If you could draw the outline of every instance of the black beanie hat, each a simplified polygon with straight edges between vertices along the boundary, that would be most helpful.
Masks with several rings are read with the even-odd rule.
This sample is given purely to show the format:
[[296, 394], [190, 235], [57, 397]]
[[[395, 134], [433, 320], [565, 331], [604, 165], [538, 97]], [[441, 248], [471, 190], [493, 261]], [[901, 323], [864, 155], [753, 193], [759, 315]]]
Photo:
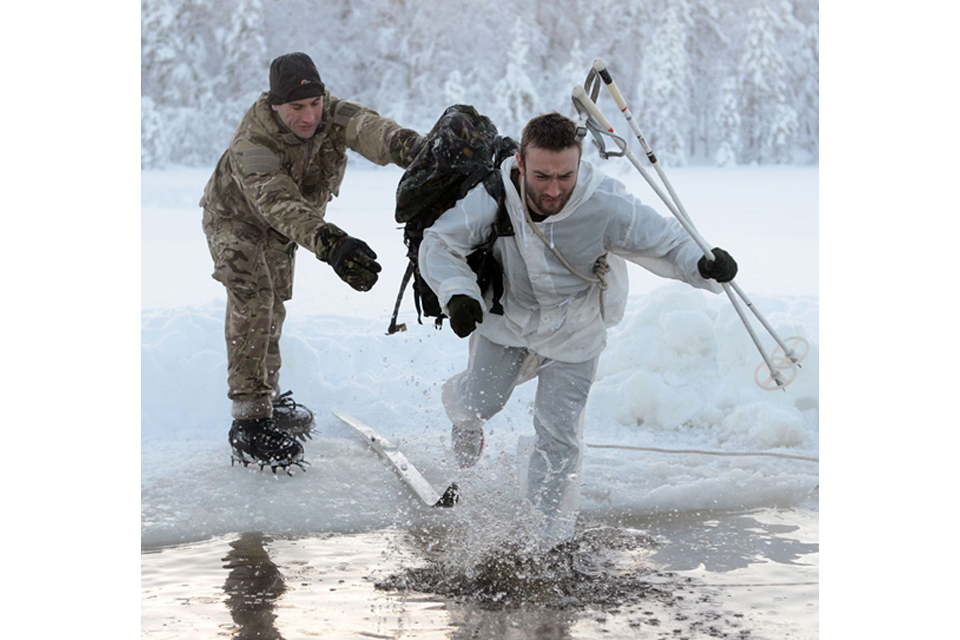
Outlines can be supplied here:
[[323, 95], [325, 88], [316, 67], [310, 57], [304, 53], [297, 52], [280, 56], [273, 60], [270, 67], [270, 82], [269, 101], [272, 106], [306, 98], [310, 98]]

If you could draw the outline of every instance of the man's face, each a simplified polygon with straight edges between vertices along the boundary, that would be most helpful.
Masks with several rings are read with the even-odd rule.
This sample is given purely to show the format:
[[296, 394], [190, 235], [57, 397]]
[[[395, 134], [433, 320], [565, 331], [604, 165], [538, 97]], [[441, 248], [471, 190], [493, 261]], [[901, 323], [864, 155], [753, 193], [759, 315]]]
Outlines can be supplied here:
[[278, 105], [272, 105], [273, 110], [277, 112], [280, 119], [292, 132], [300, 138], [305, 139], [312, 137], [321, 123], [324, 105], [322, 96], [318, 96], [289, 102]]
[[525, 183], [527, 204], [533, 211], [543, 216], [550, 216], [560, 212], [568, 201], [576, 185], [580, 156], [580, 150], [576, 145], [560, 151], [551, 151], [529, 145], [525, 152], [526, 158], [523, 162], [518, 153], [517, 160], [522, 179]]

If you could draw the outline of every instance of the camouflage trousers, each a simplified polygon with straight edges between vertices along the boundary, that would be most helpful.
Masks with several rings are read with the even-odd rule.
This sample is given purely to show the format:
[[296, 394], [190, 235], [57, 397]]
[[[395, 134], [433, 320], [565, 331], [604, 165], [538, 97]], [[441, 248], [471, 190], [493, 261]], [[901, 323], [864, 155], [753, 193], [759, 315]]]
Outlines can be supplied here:
[[228, 397], [234, 401], [233, 417], [246, 418], [269, 417], [272, 412], [272, 397], [278, 393], [281, 358], [279, 343], [286, 313], [284, 302], [292, 297], [296, 244], [272, 230], [265, 233], [260, 229], [233, 219], [223, 218], [205, 209], [203, 227], [214, 264], [213, 278], [223, 284], [227, 293], [225, 328], [228, 376]]

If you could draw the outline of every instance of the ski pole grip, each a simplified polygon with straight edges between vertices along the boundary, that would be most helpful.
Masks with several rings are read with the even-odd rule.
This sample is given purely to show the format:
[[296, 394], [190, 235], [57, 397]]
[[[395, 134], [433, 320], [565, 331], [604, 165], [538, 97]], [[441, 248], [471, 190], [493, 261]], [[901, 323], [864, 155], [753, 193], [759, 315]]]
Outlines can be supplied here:
[[600, 126], [613, 134], [613, 128], [611, 124], [594, 103], [581, 85], [574, 85], [572, 92], [573, 99], [583, 105]]
[[606, 67], [604, 60], [601, 58], [596, 58], [593, 63], [593, 67], [603, 81], [618, 107], [623, 111], [627, 110], [627, 105], [625, 99]]
[[600, 56], [593, 61], [593, 67], [600, 76], [604, 83], [608, 85], [612, 83], [612, 78], [606, 68], [605, 61]]

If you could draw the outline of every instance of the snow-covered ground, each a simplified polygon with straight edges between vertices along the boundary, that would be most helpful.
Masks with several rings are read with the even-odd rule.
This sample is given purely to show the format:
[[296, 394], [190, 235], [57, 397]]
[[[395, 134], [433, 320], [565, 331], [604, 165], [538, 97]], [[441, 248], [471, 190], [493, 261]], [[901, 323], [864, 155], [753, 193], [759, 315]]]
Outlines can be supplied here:
[[[449, 331], [418, 324], [408, 292], [400, 315], [409, 331], [385, 336], [404, 264], [404, 248], [391, 212], [399, 169], [350, 166], [340, 197], [329, 206], [327, 217], [376, 249], [385, 270], [373, 292], [355, 293], [306, 251], [299, 251], [295, 289], [282, 341], [284, 361], [281, 384], [317, 413], [318, 434], [305, 445], [309, 471], [289, 477], [230, 466], [223, 330], [224, 297], [221, 286], [213, 280], [197, 203], [210, 170], [174, 169], [141, 173], [141, 545], [163, 545], [256, 529], [296, 535], [363, 530], [407, 522], [418, 510], [389, 471], [330, 411], [352, 413], [394, 440], [438, 486], [456, 475], [447, 457], [449, 427], [439, 401], [440, 384], [465, 365], [466, 345]], [[730, 251], [741, 265], [738, 283], [784, 339], [796, 335], [809, 341], [810, 352], [794, 382], [784, 391], [764, 391], [753, 380], [760, 357], [728, 299], [657, 278], [637, 268], [631, 272], [631, 300], [623, 322], [612, 330], [587, 410], [585, 437], [589, 444], [737, 452], [774, 452], [817, 458], [819, 447], [818, 169], [813, 167], [671, 169], [669, 177], [705, 239]], [[585, 514], [622, 510], [633, 513], [801, 504], [816, 496], [819, 463], [771, 457], [727, 457], [587, 448], [583, 473]], [[516, 498], [517, 449], [532, 432], [530, 411], [535, 382], [519, 387], [505, 410], [489, 423], [485, 458], [463, 487], [480, 505], [511, 504]], [[639, 197], [666, 212], [639, 175], [607, 162], [602, 168], [622, 178]], [[769, 350], [775, 345], [754, 321]]]

